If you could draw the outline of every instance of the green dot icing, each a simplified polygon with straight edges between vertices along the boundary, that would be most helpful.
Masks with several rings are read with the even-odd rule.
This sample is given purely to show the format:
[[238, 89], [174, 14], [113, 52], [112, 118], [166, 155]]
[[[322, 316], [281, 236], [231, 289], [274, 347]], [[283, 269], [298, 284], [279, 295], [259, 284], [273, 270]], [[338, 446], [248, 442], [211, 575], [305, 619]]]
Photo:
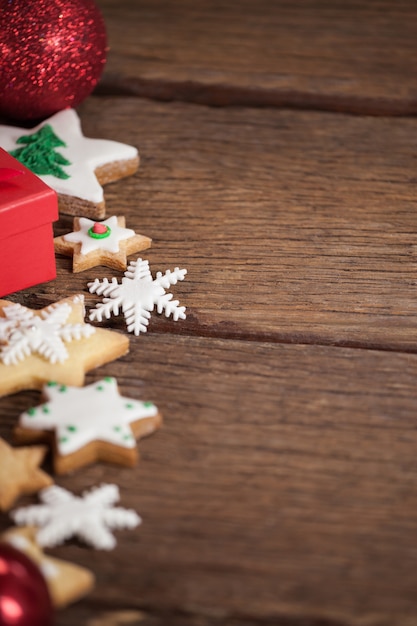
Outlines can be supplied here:
[[101, 385], [98, 385], [96, 388], [97, 391], [103, 391], [104, 389], [105, 388]]
[[113, 382], [113, 378], [111, 377], [106, 377], [105, 376], [104, 381], [109, 383]]
[[147, 401], [143, 403], [144, 407], [146, 408], [150, 408], [154, 406], [152, 402], [148, 401]]
[[59, 389], [59, 392], [63, 393], [67, 391], [67, 386], [63, 385], [61, 385]]
[[27, 414], [31, 417], [33, 417], [36, 413], [36, 408], [34, 407], [32, 407], [28, 409]]
[[59, 440], [60, 443], [64, 443], [68, 442], [68, 438], [64, 436], [65, 437], [61, 437]]
[[125, 408], [131, 409], [135, 407], [134, 406], [132, 403], [126, 403], [125, 406]]
[[88, 235], [92, 238], [97, 239], [103, 239], [109, 237], [111, 233], [111, 231], [110, 227], [106, 226], [106, 231], [102, 233], [95, 233], [92, 226], [88, 231]]
[[23, 146], [11, 151], [10, 154], [37, 175], [50, 175], [62, 179], [67, 179], [71, 177], [60, 167], [72, 164], [63, 155], [55, 150], [59, 147], [66, 147], [66, 143], [56, 135], [51, 125], [46, 124], [34, 133], [17, 138], [16, 143]]
[[115, 426], [113, 429], [114, 431], [119, 432], [121, 431], [121, 427], [119, 426]]
[[77, 428], [76, 427], [72, 425], [68, 425], [67, 428], [68, 431], [71, 432], [76, 432], [77, 430]]
[[54, 381], [48, 381], [47, 384], [48, 387], [52, 387], [57, 386], [58, 383]]
[[48, 414], [50, 413], [50, 409], [48, 405], [43, 405], [42, 407], [42, 411], [44, 414]]
[[128, 434], [126, 435], [124, 435], [123, 439], [126, 440], [130, 440], [132, 439], [132, 435]]

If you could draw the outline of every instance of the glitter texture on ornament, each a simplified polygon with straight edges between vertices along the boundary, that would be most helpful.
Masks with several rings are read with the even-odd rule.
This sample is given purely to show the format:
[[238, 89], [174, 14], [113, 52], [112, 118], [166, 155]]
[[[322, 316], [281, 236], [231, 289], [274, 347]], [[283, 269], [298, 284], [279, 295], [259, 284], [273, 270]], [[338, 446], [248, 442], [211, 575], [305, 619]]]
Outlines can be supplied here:
[[104, 21], [100, 11], [92, 0], [13, 0], [0, 0], [0, 56], [2, 66], [0, 76], [0, 114], [15, 120], [34, 120], [47, 117], [58, 111], [68, 107], [75, 107], [91, 93], [100, 78], [105, 63], [107, 48], [107, 39]]

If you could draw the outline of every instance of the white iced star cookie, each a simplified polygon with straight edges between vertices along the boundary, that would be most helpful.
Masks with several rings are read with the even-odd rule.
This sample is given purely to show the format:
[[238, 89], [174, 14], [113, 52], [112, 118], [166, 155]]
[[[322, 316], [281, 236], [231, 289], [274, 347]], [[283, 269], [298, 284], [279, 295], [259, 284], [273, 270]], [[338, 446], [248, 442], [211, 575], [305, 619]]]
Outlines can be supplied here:
[[84, 322], [85, 311], [83, 295], [76, 295], [62, 300], [43, 309], [33, 310], [6, 300], [0, 300], [0, 396], [13, 393], [25, 389], [41, 389], [46, 382], [53, 379], [64, 385], [82, 386], [84, 382], [85, 372], [118, 358], [127, 353], [129, 345], [128, 339], [120, 333], [94, 328]]
[[17, 525], [32, 525], [40, 527], [36, 535], [36, 541], [40, 547], [53, 547], [62, 543], [67, 539], [75, 536], [89, 545], [97, 549], [111, 550], [115, 547], [116, 541], [109, 529], [135, 528], [141, 523], [141, 519], [135, 511], [112, 506], [119, 500], [119, 490], [117, 486], [109, 484], [94, 488], [78, 497], [66, 490], [55, 485], [41, 491], [39, 497], [43, 504], [25, 507], [12, 511], [11, 516]]
[[152, 433], [161, 425], [161, 417], [156, 406], [150, 402], [143, 402], [120, 395], [116, 379], [110, 376], [82, 388], [70, 387], [49, 382], [42, 391], [46, 402], [38, 406], [31, 408], [20, 416], [19, 423], [15, 430], [15, 437], [18, 443], [34, 443], [53, 440], [54, 460], [54, 471], [59, 474], [67, 473], [91, 463], [98, 461], [115, 463], [130, 467], [136, 464], [138, 457], [136, 439]]
[[151, 247], [151, 239], [125, 227], [125, 216], [112, 216], [103, 221], [99, 222], [82, 217], [75, 217], [73, 224], [74, 231], [54, 239], [55, 252], [73, 257], [73, 273], [80, 272], [98, 265], [103, 265], [118, 270], [125, 270], [127, 266], [127, 256]]
[[36, 527], [24, 527], [20, 528], [12, 527], [0, 536], [0, 540], [8, 543], [25, 554], [37, 564], [44, 576], [50, 593], [53, 605], [57, 608], [63, 608], [85, 596], [92, 589], [95, 580], [93, 574], [88, 570], [78, 565], [45, 555], [41, 547], [37, 545], [35, 537], [36, 533]]
[[139, 163], [138, 150], [133, 147], [119, 142], [101, 139], [86, 138], [82, 133], [79, 117], [74, 109], [66, 109], [57, 113], [37, 126], [31, 129], [0, 125], [0, 146], [29, 168], [58, 193], [59, 207], [60, 211], [72, 215], [83, 215], [97, 219], [105, 217], [105, 205], [102, 185], [132, 174], [137, 170]]

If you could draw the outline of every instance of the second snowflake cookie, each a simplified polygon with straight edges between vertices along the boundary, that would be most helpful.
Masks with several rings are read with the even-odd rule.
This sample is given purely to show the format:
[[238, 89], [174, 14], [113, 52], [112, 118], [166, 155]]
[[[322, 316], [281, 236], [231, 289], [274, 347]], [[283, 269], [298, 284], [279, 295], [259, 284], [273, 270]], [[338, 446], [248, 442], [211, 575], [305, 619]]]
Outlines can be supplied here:
[[115, 529], [133, 529], [141, 523], [141, 519], [135, 511], [113, 506], [119, 499], [119, 490], [116, 484], [106, 484], [83, 492], [81, 497], [75, 496], [65, 489], [54, 485], [41, 491], [39, 495], [42, 504], [19, 508], [11, 513], [12, 518], [18, 526], [31, 525], [40, 527], [36, 534], [36, 541], [40, 547], [53, 547], [74, 536], [96, 549], [111, 550], [116, 546], [116, 540], [110, 530]]

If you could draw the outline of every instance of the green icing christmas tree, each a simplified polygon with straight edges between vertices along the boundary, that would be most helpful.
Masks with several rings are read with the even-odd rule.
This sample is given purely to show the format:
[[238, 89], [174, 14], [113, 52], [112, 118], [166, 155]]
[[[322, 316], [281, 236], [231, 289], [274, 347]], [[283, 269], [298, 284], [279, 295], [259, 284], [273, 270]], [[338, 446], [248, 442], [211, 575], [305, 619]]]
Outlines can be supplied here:
[[31, 135], [20, 136], [15, 143], [20, 144], [25, 144], [24, 147], [11, 151], [10, 154], [37, 175], [51, 175], [61, 179], [68, 179], [70, 176], [60, 167], [72, 164], [55, 149], [59, 147], [65, 147], [66, 145], [54, 132], [53, 128], [47, 124]]

